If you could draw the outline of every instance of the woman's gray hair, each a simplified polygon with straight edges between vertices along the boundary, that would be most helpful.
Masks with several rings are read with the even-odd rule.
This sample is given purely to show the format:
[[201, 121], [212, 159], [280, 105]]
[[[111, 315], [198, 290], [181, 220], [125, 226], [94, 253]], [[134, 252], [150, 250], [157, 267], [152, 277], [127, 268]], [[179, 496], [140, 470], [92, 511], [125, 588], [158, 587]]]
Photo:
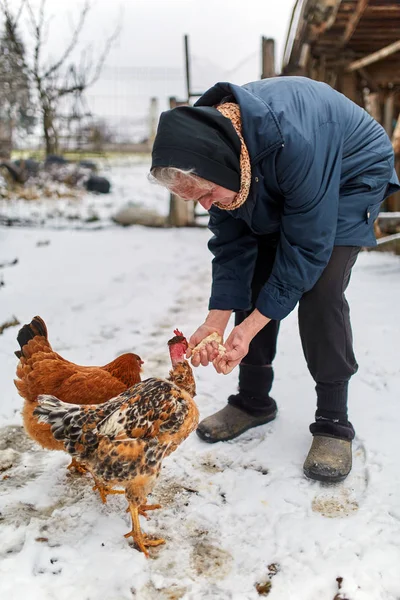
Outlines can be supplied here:
[[173, 167], [154, 167], [149, 174], [149, 179], [152, 183], [156, 183], [165, 187], [169, 190], [172, 188], [177, 189], [183, 189], [189, 185], [195, 185], [197, 190], [201, 192], [206, 192], [212, 190], [215, 186], [215, 184], [204, 179], [196, 175], [193, 169], [186, 170]]

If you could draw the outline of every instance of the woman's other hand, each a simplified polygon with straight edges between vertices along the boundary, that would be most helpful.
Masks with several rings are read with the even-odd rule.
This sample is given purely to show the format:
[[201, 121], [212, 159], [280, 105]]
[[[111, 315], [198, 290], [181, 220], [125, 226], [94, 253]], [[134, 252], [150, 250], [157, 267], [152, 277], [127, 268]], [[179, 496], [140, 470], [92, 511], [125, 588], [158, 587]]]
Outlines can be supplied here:
[[213, 365], [218, 373], [227, 374], [231, 372], [241, 361], [248, 353], [250, 344], [252, 337], [250, 333], [245, 330], [240, 326], [236, 326], [232, 331], [225, 343], [226, 353], [221, 356], [217, 355], [213, 360]]
[[256, 309], [242, 322], [242, 323], [234, 328], [225, 343], [226, 353], [215, 358], [213, 362], [214, 367], [218, 373], [227, 374], [231, 372], [242, 360], [248, 353], [250, 343], [257, 333], [270, 322], [269, 318], [263, 315]]

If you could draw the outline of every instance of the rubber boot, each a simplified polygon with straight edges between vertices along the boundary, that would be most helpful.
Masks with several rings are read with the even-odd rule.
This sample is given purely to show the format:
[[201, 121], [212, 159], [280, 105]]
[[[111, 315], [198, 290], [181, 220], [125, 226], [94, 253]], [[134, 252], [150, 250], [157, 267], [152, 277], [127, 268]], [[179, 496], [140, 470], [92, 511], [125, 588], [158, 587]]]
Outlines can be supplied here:
[[269, 395], [273, 379], [273, 372], [272, 367], [257, 367], [250, 365], [239, 365], [239, 393], [229, 397], [227, 405], [223, 409], [201, 421], [196, 431], [198, 436], [204, 441], [212, 443], [234, 439], [249, 429], [272, 421], [277, 415], [277, 404]]
[[352, 467], [352, 441], [355, 435], [354, 428], [350, 422], [340, 422], [327, 419], [318, 419], [310, 426], [310, 430], [313, 435], [313, 441], [309, 452], [303, 466], [304, 473], [308, 478], [329, 483], [336, 483], [344, 480], [350, 472]]

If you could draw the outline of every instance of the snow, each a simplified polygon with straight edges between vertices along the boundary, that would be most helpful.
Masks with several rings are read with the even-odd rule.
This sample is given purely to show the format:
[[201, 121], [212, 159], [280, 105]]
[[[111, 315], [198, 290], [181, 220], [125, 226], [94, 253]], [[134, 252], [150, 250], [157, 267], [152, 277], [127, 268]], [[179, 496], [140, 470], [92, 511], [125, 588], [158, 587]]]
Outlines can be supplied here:
[[[0, 593], [9, 600], [172, 600], [254, 600], [260, 597], [255, 585], [271, 581], [269, 600], [333, 600], [338, 592], [337, 577], [343, 577], [341, 595], [349, 600], [398, 600], [400, 596], [400, 480], [398, 462], [400, 439], [398, 432], [400, 379], [399, 341], [400, 258], [384, 253], [362, 253], [355, 267], [348, 293], [352, 314], [355, 348], [360, 368], [350, 385], [350, 417], [356, 429], [353, 472], [345, 482], [331, 487], [304, 479], [302, 465], [312, 439], [307, 429], [315, 410], [314, 388], [302, 354], [295, 311], [283, 322], [278, 345], [273, 393], [281, 409], [275, 422], [248, 432], [235, 441], [208, 446], [193, 434], [165, 461], [151, 500], [164, 506], [142, 519], [143, 531], [166, 538], [166, 545], [152, 549], [148, 560], [122, 536], [131, 528], [124, 497], [114, 496], [103, 506], [89, 477], [68, 472], [69, 455], [43, 450], [22, 433], [20, 412], [22, 401], [14, 386], [18, 326], [7, 328], [0, 337], [0, 537]], [[77, 211], [90, 202], [101, 213], [100, 230], [74, 229], [64, 220], [62, 230], [48, 221], [32, 228], [0, 228], [0, 264], [18, 258], [18, 264], [1, 269], [0, 307], [1, 323], [16, 317], [24, 324], [38, 313], [47, 321], [51, 345], [67, 359], [83, 364], [103, 364], [125, 351], [138, 352], [145, 362], [144, 376], [165, 376], [170, 368], [166, 343], [177, 326], [188, 337], [205, 317], [210, 283], [210, 258], [206, 245], [209, 234], [206, 229], [149, 229], [138, 226], [123, 229], [111, 224], [110, 215], [121, 202], [132, 198], [165, 214], [168, 199], [146, 181], [147, 162], [141, 160], [110, 167], [114, 196], [84, 198]], [[198, 390], [197, 401], [202, 418], [223, 407], [228, 395], [236, 389], [236, 374], [217, 375], [212, 367], [195, 370]], [[19, 216], [38, 209], [32, 202], [18, 205]]]
[[[37, 226], [48, 229], [94, 229], [105, 228], [113, 225], [111, 218], [120, 208], [129, 204], [145, 206], [149, 210], [157, 210], [161, 216], [167, 215], [169, 206], [168, 196], [162, 188], [156, 185], [148, 185], [147, 178], [149, 163], [140, 155], [112, 160], [102, 158], [94, 161], [98, 166], [98, 175], [110, 179], [112, 185], [110, 194], [102, 195], [87, 194], [81, 187], [70, 189], [64, 197], [59, 198], [57, 192], [64, 192], [69, 189], [63, 184], [55, 182], [47, 183], [47, 186], [54, 189], [54, 193], [37, 200], [26, 200], [18, 197], [16, 191], [11, 201], [0, 196], [0, 223], [7, 223], [7, 219], [20, 221], [24, 224]], [[27, 185], [28, 191], [34, 197], [41, 193], [37, 187]], [[141, 181], [141, 186], [137, 185], [137, 180]]]

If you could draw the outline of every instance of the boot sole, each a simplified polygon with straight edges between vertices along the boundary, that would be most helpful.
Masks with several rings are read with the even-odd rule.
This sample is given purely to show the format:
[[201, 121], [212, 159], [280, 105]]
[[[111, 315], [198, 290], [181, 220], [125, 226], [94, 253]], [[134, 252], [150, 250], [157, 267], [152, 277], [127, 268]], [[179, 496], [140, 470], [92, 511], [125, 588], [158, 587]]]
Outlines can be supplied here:
[[350, 473], [350, 472], [345, 475], [344, 475], [337, 477], [327, 476], [316, 474], [306, 469], [303, 469], [304, 474], [308, 479], [322, 482], [327, 483], [339, 483], [343, 481], [347, 478]]
[[252, 428], [267, 424], [275, 419], [278, 411], [273, 412], [267, 419], [259, 423], [247, 426], [243, 428], [234, 434], [225, 437], [215, 438], [210, 436], [206, 436], [198, 429], [196, 429], [196, 433], [199, 438], [207, 443], [214, 443], [233, 440], [241, 435], [245, 432]]

